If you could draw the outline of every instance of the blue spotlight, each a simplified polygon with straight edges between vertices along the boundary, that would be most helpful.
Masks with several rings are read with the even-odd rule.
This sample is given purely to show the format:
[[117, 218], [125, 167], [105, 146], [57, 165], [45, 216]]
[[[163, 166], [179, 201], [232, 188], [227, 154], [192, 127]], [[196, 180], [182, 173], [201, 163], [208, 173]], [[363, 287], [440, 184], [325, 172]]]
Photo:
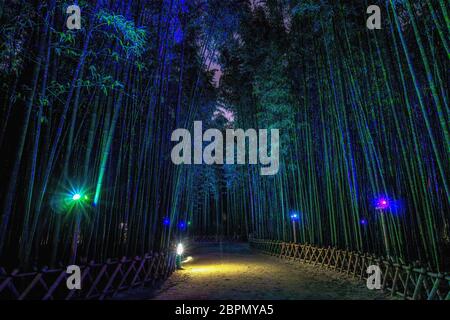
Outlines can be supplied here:
[[181, 230], [185, 230], [186, 229], [186, 225], [185, 221], [180, 221], [178, 224], [178, 228]]
[[170, 224], [170, 219], [167, 217], [166, 216], [163, 220], [163, 225], [165, 226], [169, 226]]
[[292, 221], [299, 221], [300, 216], [298, 212], [294, 211], [291, 211], [290, 213], [290, 217]]

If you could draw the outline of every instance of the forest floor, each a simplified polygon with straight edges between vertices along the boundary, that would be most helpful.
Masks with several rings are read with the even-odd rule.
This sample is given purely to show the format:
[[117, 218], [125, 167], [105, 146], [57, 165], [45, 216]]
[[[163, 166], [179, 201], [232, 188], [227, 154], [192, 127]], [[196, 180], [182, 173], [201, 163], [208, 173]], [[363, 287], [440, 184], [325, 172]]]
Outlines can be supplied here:
[[386, 295], [379, 291], [368, 290], [364, 283], [333, 271], [324, 269], [310, 265], [282, 260], [252, 251], [246, 243], [226, 243], [218, 244], [204, 243], [191, 248], [186, 248], [186, 256], [192, 256], [193, 260], [183, 265], [183, 270], [178, 270], [157, 289], [142, 288], [119, 294], [116, 299], [197, 300], [317, 300], [360, 300], [387, 299]]

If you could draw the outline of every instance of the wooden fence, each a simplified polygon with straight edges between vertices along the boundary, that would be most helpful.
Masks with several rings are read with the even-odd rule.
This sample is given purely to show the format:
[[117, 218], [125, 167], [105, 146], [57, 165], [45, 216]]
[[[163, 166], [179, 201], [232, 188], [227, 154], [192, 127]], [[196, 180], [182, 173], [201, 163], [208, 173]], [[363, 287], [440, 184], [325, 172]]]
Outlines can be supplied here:
[[450, 275], [446, 273], [433, 273], [424, 268], [415, 267], [389, 261], [367, 254], [342, 250], [335, 248], [322, 248], [307, 244], [299, 244], [268, 240], [254, 239], [249, 239], [250, 243], [253, 248], [267, 254], [283, 259], [287, 259], [331, 269], [351, 277], [366, 281], [367, 277], [366, 269], [371, 265], [375, 265], [379, 266], [382, 272], [382, 289], [393, 297], [398, 297], [409, 300], [450, 300]]
[[24, 272], [17, 270], [8, 273], [0, 267], [0, 300], [65, 300], [94, 299], [101, 300], [113, 297], [119, 292], [140, 286], [151, 286], [158, 282], [166, 279], [175, 269], [175, 253], [150, 253], [141, 257], [114, 259], [109, 259], [103, 263], [90, 262], [88, 265], [80, 266], [81, 272], [81, 290], [71, 290], [67, 289], [66, 281], [69, 276], [63, 268], [54, 269], [44, 268], [40, 271]]

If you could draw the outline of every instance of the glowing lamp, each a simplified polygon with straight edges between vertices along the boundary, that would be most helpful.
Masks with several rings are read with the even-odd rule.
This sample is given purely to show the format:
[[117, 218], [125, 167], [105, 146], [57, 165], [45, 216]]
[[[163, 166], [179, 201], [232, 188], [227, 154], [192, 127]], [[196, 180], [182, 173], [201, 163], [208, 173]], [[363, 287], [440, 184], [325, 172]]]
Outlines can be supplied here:
[[169, 226], [170, 224], [170, 219], [167, 217], [166, 216], [163, 220], [163, 225], [165, 226]]
[[72, 197], [73, 202], [74, 201], [77, 201], [81, 199], [81, 195], [79, 193], [75, 193]]
[[388, 198], [384, 197], [380, 197], [375, 200], [375, 209], [378, 210], [385, 210], [390, 209], [391, 205], [390, 201]]
[[176, 254], [179, 256], [181, 256], [183, 254], [184, 250], [183, 244], [181, 243], [180, 242], [177, 246], [176, 250]]
[[178, 269], [182, 269], [182, 257], [184, 250], [184, 248], [182, 244], [183, 243], [179, 243], [176, 248], [176, 268]]
[[184, 230], [186, 227], [186, 223], [184, 221], [180, 221], [178, 224], [178, 228], [181, 230]]

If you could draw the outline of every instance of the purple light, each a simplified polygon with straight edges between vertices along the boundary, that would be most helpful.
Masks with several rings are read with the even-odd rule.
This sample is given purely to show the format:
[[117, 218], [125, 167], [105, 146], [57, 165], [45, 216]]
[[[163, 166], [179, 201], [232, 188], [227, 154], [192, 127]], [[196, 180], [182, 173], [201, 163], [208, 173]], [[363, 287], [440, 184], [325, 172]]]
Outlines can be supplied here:
[[360, 220], [361, 225], [367, 225], [367, 220], [363, 218], [363, 219]]
[[391, 202], [388, 198], [384, 197], [380, 197], [375, 200], [375, 209], [378, 210], [386, 210], [390, 208], [391, 206]]

